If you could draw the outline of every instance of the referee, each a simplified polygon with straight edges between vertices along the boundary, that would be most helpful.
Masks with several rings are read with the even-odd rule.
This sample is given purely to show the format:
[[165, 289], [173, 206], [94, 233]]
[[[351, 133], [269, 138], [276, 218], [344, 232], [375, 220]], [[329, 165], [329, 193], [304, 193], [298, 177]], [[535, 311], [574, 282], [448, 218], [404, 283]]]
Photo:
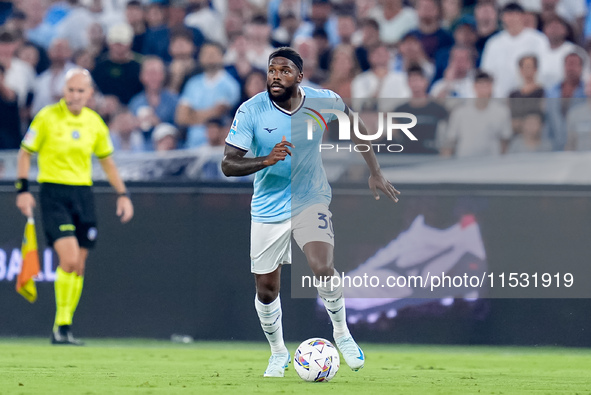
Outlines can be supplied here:
[[133, 206], [125, 186], [119, 175], [111, 155], [114, 151], [107, 126], [98, 114], [85, 106], [93, 95], [92, 80], [88, 70], [76, 68], [67, 72], [63, 98], [58, 103], [44, 107], [34, 118], [22, 142], [18, 157], [17, 188], [17, 206], [25, 216], [32, 217], [36, 201], [28, 189], [28, 177], [31, 155], [38, 152], [40, 193], [39, 197], [45, 235], [49, 245], [53, 246], [59, 257], [55, 283], [56, 315], [51, 340], [52, 344], [79, 345], [84, 344], [73, 337], [70, 327], [82, 290], [85, 265], [89, 250], [94, 246], [98, 234], [93, 197], [91, 189], [92, 155], [96, 155], [111, 184], [118, 194], [116, 213], [124, 224], [133, 218]]

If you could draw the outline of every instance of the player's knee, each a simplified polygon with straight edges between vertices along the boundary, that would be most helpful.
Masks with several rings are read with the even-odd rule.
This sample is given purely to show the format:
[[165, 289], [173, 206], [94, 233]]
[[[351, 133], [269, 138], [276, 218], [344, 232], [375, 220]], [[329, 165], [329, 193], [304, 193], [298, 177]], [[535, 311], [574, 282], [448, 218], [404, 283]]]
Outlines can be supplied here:
[[328, 277], [332, 276], [334, 273], [334, 269], [333, 262], [325, 257], [321, 257], [315, 256], [317, 257], [310, 257], [308, 261], [309, 265], [313, 272], [315, 276], [319, 278]]
[[272, 302], [278, 297], [280, 289], [280, 278], [278, 274], [280, 272], [276, 271], [274, 272], [262, 275], [255, 275], [256, 288], [257, 296], [259, 301], [265, 304], [268, 304]]
[[268, 304], [274, 301], [278, 297], [279, 293], [279, 285], [274, 282], [270, 281], [262, 281], [257, 284], [257, 296], [260, 302], [265, 303], [263, 304]]
[[257, 289], [257, 297], [260, 302], [264, 304], [269, 304], [273, 302], [278, 297], [279, 293], [279, 289]]

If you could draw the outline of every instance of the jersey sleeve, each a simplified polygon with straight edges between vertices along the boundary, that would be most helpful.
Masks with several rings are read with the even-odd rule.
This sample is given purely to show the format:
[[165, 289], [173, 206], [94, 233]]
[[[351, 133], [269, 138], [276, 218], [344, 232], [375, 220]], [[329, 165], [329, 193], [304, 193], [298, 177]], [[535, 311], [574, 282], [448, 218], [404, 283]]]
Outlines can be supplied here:
[[348, 107], [344, 102], [340, 95], [332, 91], [330, 91], [335, 98], [334, 109], [339, 110], [345, 112], [347, 112]]
[[[349, 108], [344, 102], [340, 95], [339, 96], [336, 92], [329, 90], [327, 90], [328, 94], [331, 99], [334, 99], [332, 108], [335, 110], [338, 110], [345, 113], [345, 114], [349, 114]], [[330, 122], [337, 119], [337, 115], [331, 114], [327, 122]]]
[[109, 130], [107, 126], [101, 118], [97, 116], [97, 125], [98, 129], [97, 137], [93, 151], [96, 156], [100, 159], [103, 159], [111, 155], [114, 151], [113, 144], [110, 137]]
[[254, 131], [251, 110], [242, 105], [237, 111], [231, 125], [229, 133], [225, 141], [227, 145], [234, 147], [246, 152], [250, 149], [252, 143], [254, 138]]
[[25, 150], [31, 153], [35, 153], [39, 151], [42, 145], [46, 135], [46, 126], [45, 118], [47, 113], [42, 110], [35, 116], [28, 129], [21, 143], [21, 147]]

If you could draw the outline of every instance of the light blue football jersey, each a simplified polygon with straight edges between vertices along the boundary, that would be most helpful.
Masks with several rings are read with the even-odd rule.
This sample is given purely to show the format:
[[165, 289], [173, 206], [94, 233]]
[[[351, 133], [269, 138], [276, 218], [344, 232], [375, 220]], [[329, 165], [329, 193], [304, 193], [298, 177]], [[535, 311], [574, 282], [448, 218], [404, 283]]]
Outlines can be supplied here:
[[[260, 93], [242, 104], [237, 111], [227, 138], [226, 144], [244, 151], [251, 151], [255, 157], [267, 156], [276, 144], [281, 142], [283, 136], [296, 146], [292, 150], [292, 155], [272, 166], [266, 167], [255, 174], [253, 195], [251, 207], [251, 215], [254, 222], [270, 223], [282, 221], [296, 215], [311, 205], [321, 203], [328, 205], [331, 199], [331, 190], [323, 166], [319, 147], [327, 125], [335, 116], [331, 114], [323, 114], [319, 117], [320, 109], [333, 109], [345, 111], [345, 105], [340, 97], [332, 91], [315, 89], [307, 87], [300, 87], [303, 97], [299, 107], [290, 113], [279, 107], [271, 100], [267, 92]], [[312, 138], [308, 139], [308, 128], [313, 126]]]

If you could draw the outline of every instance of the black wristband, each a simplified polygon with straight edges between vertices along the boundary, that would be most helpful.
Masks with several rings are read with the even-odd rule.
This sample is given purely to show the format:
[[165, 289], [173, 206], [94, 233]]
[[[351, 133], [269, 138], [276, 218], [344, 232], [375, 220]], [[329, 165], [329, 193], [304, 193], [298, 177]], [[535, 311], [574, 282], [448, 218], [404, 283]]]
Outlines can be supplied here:
[[18, 194], [29, 191], [29, 180], [25, 178], [18, 178], [15, 183], [15, 187], [17, 191], [17, 195]]
[[121, 193], [118, 194], [118, 197], [126, 197], [131, 198], [131, 195], [129, 191], [127, 189], [125, 192]]

